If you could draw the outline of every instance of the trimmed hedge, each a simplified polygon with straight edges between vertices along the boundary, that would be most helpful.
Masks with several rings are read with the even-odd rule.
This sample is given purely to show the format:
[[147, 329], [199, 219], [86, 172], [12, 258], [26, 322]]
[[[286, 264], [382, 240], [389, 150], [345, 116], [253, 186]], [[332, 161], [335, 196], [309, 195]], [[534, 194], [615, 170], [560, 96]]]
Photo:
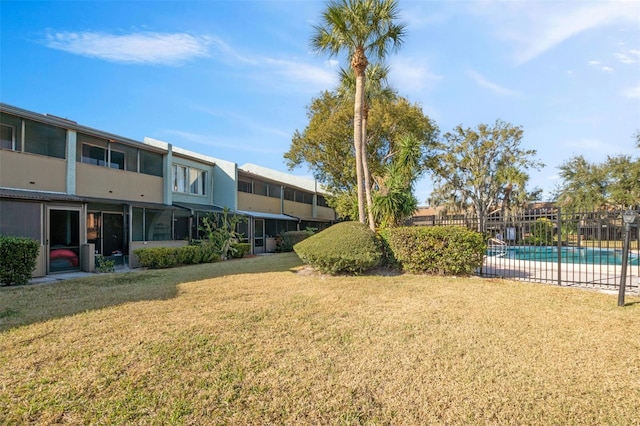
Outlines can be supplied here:
[[386, 262], [397, 262], [405, 272], [420, 274], [427, 273], [445, 275], [470, 275], [481, 266], [486, 249], [486, 244], [482, 234], [462, 227], [452, 226], [435, 226], [433, 227], [409, 227], [391, 228], [380, 234], [385, 246], [391, 251], [392, 255], [386, 258]]
[[160, 269], [176, 267], [176, 266], [216, 262], [220, 260], [219, 255], [215, 255], [211, 253], [207, 244], [193, 245], [179, 247], [164, 247], [142, 248], [133, 251], [142, 266], [152, 269]]
[[282, 233], [280, 237], [277, 241], [277, 247], [276, 251], [281, 252], [289, 252], [293, 251], [293, 247], [298, 243], [308, 238], [313, 235], [313, 231], [305, 230], [303, 231], [289, 231]]
[[250, 252], [251, 248], [251, 244], [249, 243], [234, 243], [236, 244], [231, 244], [232, 252], [231, 257], [234, 258], [241, 258], [243, 257]]
[[28, 283], [36, 266], [36, 263], [39, 252], [39, 242], [28, 238], [6, 236], [0, 235], [0, 275], [0, 285], [24, 284]]
[[376, 240], [375, 233], [362, 223], [356, 222], [343, 222], [334, 225], [300, 242], [294, 246], [294, 250], [303, 262], [312, 266], [325, 273], [333, 274], [342, 273], [361, 273], [379, 264], [381, 257], [381, 252]]

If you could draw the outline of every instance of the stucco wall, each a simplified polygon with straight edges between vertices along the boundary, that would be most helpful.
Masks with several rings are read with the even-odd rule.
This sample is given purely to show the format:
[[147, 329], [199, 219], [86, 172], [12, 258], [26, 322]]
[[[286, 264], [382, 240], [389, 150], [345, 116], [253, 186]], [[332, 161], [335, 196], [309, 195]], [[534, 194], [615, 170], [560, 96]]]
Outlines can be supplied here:
[[242, 192], [238, 192], [238, 210], [252, 211], [268, 213], [281, 214], [281, 201], [279, 198], [275, 198]]
[[4, 187], [31, 190], [62, 192], [66, 192], [66, 160], [32, 154], [23, 153], [4, 150], [0, 150], [0, 186]]
[[284, 214], [290, 215], [298, 217], [312, 217], [312, 205], [290, 201], [291, 200], [284, 200]]
[[80, 196], [86, 196], [104, 198], [118, 200], [123, 200], [156, 203], [164, 203], [163, 196], [163, 178], [140, 173], [132, 172], [85, 164], [81, 163], [77, 163], [76, 174], [76, 194]]

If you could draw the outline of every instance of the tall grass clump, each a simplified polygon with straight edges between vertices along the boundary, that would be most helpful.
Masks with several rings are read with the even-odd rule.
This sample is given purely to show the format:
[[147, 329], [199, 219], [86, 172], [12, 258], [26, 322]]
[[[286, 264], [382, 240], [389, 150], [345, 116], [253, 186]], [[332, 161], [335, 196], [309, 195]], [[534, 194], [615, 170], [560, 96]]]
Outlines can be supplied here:
[[294, 250], [303, 262], [325, 273], [333, 274], [344, 273], [350, 273], [359, 274], [379, 264], [381, 259], [381, 252], [377, 243], [375, 233], [362, 223], [356, 222], [343, 222], [334, 225], [300, 242], [294, 246]]

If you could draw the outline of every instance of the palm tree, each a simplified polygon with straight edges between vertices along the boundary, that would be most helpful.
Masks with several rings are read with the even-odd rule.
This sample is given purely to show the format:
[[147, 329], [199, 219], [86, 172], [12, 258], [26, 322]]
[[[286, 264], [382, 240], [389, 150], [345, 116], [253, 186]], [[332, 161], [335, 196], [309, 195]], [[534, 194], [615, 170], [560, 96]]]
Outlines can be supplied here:
[[364, 174], [362, 160], [363, 143], [362, 136], [365, 75], [366, 68], [369, 63], [367, 55], [380, 59], [384, 58], [390, 49], [396, 49], [400, 47], [404, 35], [405, 25], [397, 22], [399, 11], [397, 0], [331, 0], [322, 16], [322, 24], [314, 26], [314, 33], [311, 39], [312, 48], [319, 52], [328, 52], [332, 57], [346, 51], [356, 78], [354, 101], [354, 146], [355, 150], [359, 222], [366, 223], [365, 208]]
[[415, 183], [423, 171], [420, 164], [421, 152], [421, 142], [412, 135], [406, 135], [398, 141], [396, 152], [391, 153], [391, 160], [386, 166], [384, 175], [377, 180], [378, 192], [375, 196], [372, 210], [378, 222], [385, 226], [398, 226], [416, 211], [418, 202], [413, 193]]
[[[372, 209], [373, 204], [371, 175], [368, 167], [367, 128], [368, 115], [370, 108], [370, 103], [372, 99], [378, 99], [391, 101], [397, 97], [396, 92], [389, 86], [388, 81], [389, 67], [376, 63], [367, 68], [365, 79], [365, 100], [363, 105], [362, 120], [362, 142], [361, 159], [364, 178], [364, 184], [366, 203], [366, 209], [370, 228], [375, 231], [376, 223]], [[351, 100], [354, 97], [356, 85], [356, 76], [353, 69], [348, 70], [341, 67], [340, 72], [340, 78], [341, 84], [338, 89], [338, 93], [342, 98]]]

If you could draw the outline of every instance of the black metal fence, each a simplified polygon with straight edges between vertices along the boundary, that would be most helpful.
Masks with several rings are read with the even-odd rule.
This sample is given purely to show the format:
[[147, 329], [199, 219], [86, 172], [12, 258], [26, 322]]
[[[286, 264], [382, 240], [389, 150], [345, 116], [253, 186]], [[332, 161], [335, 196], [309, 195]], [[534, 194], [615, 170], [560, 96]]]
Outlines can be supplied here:
[[[490, 216], [480, 225], [478, 218], [464, 215], [446, 216], [414, 216], [409, 223], [416, 226], [464, 226], [475, 230], [483, 229], [487, 237], [488, 247], [483, 266], [478, 272], [480, 276], [509, 278], [526, 281], [554, 283], [558, 285], [589, 287], [600, 289], [618, 290], [623, 272], [623, 248], [626, 228], [620, 211], [577, 213], [566, 213], [556, 209], [538, 209], [519, 214]], [[640, 292], [640, 233], [636, 214], [636, 222], [629, 226], [630, 240], [625, 277], [626, 292]]]

